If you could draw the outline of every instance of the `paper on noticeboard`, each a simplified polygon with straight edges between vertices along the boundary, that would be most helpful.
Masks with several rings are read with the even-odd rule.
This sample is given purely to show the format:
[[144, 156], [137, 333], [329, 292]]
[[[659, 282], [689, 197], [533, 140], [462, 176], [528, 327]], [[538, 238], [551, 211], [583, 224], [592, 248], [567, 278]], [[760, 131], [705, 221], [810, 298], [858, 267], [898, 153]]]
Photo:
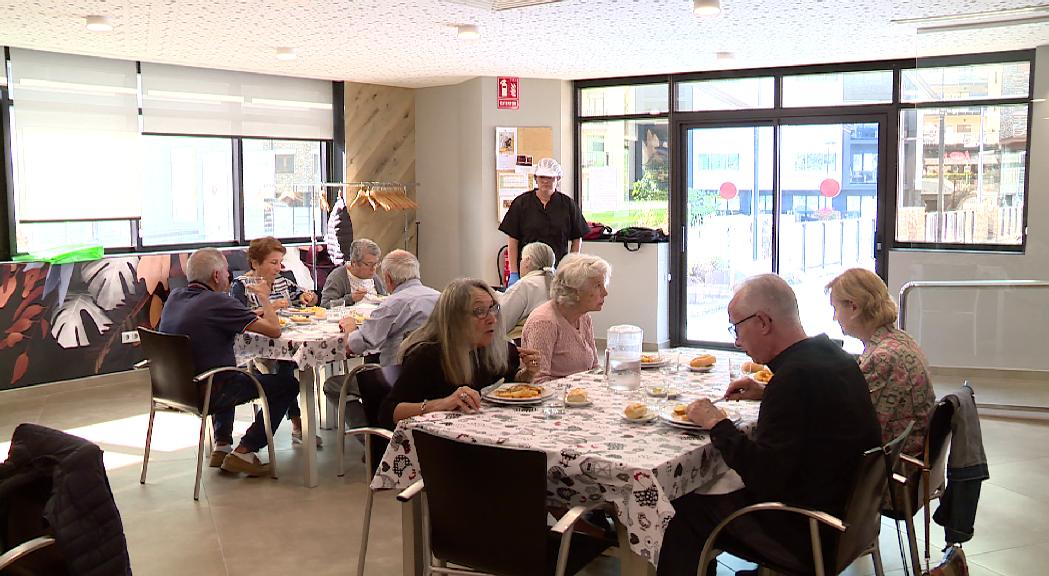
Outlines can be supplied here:
[[516, 167], [517, 145], [518, 140], [516, 128], [496, 128], [497, 170], [512, 170]]

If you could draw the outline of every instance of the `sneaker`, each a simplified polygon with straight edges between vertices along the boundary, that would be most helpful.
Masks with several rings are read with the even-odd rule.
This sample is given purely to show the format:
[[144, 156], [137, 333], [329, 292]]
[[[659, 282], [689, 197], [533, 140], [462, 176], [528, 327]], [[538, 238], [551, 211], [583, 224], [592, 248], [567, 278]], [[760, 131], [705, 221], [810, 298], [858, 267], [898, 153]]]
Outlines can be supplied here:
[[244, 473], [251, 477], [266, 476], [270, 474], [270, 468], [269, 464], [263, 464], [256, 455], [250, 453], [242, 454], [235, 452], [231, 452], [222, 460], [221, 469], [228, 472], [239, 473]]
[[[291, 432], [291, 437], [293, 445], [301, 445], [303, 442], [302, 431], [293, 429]], [[316, 445], [319, 448], [323, 447], [323, 439], [318, 435], [315, 437]]]
[[210, 456], [209, 467], [214, 468], [222, 467], [221, 466], [224, 459], [231, 451], [233, 447], [227, 445], [213, 448]]

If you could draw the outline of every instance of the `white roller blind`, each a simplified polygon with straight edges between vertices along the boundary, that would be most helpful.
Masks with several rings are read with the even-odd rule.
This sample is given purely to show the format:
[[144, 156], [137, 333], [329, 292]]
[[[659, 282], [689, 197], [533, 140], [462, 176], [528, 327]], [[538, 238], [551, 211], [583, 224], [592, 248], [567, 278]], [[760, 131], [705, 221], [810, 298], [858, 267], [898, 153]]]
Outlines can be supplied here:
[[332, 138], [332, 82], [324, 81], [146, 63], [141, 64], [143, 98], [143, 130], [149, 133], [214, 135], [327, 140]]
[[15, 196], [17, 220], [137, 217], [140, 213], [141, 158], [137, 106], [137, 75], [135, 62], [42, 52], [11, 48], [11, 80]]

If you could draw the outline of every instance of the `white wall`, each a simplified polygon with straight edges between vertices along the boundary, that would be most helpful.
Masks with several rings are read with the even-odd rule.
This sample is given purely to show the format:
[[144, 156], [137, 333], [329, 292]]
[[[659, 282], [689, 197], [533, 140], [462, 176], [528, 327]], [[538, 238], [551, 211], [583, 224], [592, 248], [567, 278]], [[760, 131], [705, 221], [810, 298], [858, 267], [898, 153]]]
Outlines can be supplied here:
[[[498, 281], [496, 261], [498, 251], [506, 242], [506, 237], [498, 231], [495, 189], [495, 126], [547, 126], [552, 128], [554, 155], [565, 168], [565, 192], [571, 194], [573, 166], [571, 144], [572, 140], [571, 83], [566, 81], [522, 78], [520, 110], [496, 110], [496, 78], [481, 77], [453, 86], [419, 89], [416, 94], [416, 176], [419, 183], [418, 192], [420, 231], [420, 257], [423, 281], [438, 289], [456, 277], [467, 276], [481, 278], [495, 285]], [[569, 155], [563, 158], [562, 149]]]
[[[923, 289], [913, 293], [908, 302], [907, 330], [918, 338], [933, 365], [942, 366], [1036, 369], [1049, 370], [1049, 356], [1046, 343], [1049, 332], [1049, 290], [1004, 291], [998, 290], [939, 290]], [[919, 280], [1019, 279], [1049, 280], [1049, 118], [1049, 102], [1034, 102], [1030, 138], [1028, 184], [1028, 234], [1026, 251], [1022, 254], [984, 254], [947, 252], [891, 251], [888, 257], [888, 277], [890, 293], [896, 296], [904, 283]], [[1049, 99], [1049, 45], [1037, 48], [1035, 73], [1034, 98]]]
[[583, 251], [604, 258], [611, 265], [612, 277], [602, 311], [592, 314], [595, 339], [604, 340], [610, 326], [629, 323], [643, 329], [643, 341], [648, 350], [669, 342], [669, 310], [668, 287], [669, 257], [668, 244], [642, 244], [637, 252], [628, 252], [622, 243], [588, 241], [583, 244]]

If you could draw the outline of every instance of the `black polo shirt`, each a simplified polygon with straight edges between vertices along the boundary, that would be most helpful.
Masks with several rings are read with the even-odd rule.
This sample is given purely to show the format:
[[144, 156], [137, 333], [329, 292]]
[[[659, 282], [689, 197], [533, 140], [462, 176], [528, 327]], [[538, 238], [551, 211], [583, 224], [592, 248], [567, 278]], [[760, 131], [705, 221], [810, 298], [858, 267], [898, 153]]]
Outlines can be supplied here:
[[195, 372], [200, 373], [217, 367], [235, 366], [234, 338], [243, 332], [258, 318], [253, 312], [227, 293], [216, 292], [202, 283], [192, 282], [185, 287], [172, 291], [164, 305], [158, 330], [165, 333], [186, 335], [190, 337]]
[[555, 261], [559, 262], [568, 251], [570, 241], [584, 236], [590, 230], [575, 201], [563, 193], [554, 192], [545, 208], [537, 195], [537, 191], [534, 189], [516, 197], [509, 208], [500, 225], [499, 230], [519, 241], [518, 264], [520, 259], [520, 250], [530, 242], [543, 242], [550, 246], [555, 254]]

